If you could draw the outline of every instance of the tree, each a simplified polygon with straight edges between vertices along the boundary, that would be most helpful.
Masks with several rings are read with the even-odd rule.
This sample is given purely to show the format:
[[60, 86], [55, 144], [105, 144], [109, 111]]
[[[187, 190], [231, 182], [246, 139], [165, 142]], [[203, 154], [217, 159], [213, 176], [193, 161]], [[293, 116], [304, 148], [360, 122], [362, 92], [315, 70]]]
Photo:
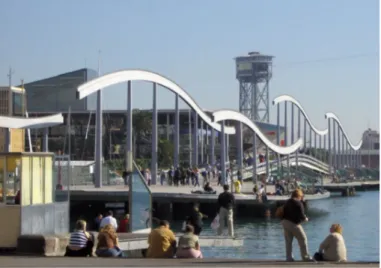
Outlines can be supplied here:
[[150, 136], [152, 132], [152, 113], [148, 111], [143, 111], [136, 109], [134, 110], [133, 111], [132, 117], [133, 119], [132, 126], [133, 144], [135, 145], [133, 149], [134, 151], [134, 156], [137, 157], [136, 153], [139, 152], [139, 144]]
[[174, 146], [172, 142], [166, 139], [160, 139], [158, 143], [158, 166], [162, 168], [169, 168], [171, 165], [172, 167], [173, 159]]

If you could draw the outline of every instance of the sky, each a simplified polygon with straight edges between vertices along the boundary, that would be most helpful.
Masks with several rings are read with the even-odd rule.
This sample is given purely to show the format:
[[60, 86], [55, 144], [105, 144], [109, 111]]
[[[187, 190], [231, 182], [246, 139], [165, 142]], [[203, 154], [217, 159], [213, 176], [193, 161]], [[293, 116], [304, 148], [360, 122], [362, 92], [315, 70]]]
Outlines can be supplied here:
[[[334, 112], [340, 119], [353, 144], [357, 142], [367, 128], [379, 130], [379, 0], [321, 0], [317, 1], [289, 0], [210, 0], [206, 1], [198, 0], [187, 1], [181, 0], [34, 0], [0, 0], [0, 85], [8, 85], [7, 75], [10, 65], [14, 70], [12, 77], [13, 84], [20, 84], [21, 78], [26, 83], [85, 67], [97, 70], [99, 50], [101, 59], [100, 70], [103, 74], [122, 69], [140, 68], [156, 72], [168, 77], [183, 87], [203, 109], [239, 109], [239, 86], [235, 76], [235, 57], [247, 55], [250, 50], [273, 56], [273, 75], [270, 81], [270, 101], [279, 95], [286, 94], [293, 96], [302, 104], [315, 126], [324, 130], [328, 125], [323, 115], [327, 112]], [[104, 109], [126, 109], [126, 85], [119, 85], [104, 91]], [[151, 86], [146, 82], [133, 82], [133, 108], [148, 109], [152, 107]], [[158, 89], [158, 108], [174, 108], [174, 95], [164, 89]], [[270, 123], [276, 123], [276, 108], [270, 107]]]

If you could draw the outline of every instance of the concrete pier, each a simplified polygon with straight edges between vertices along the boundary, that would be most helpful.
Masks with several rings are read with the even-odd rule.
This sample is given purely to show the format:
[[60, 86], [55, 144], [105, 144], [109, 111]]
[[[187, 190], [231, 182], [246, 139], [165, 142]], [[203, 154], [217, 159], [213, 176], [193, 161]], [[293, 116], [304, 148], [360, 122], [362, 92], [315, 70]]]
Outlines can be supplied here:
[[[222, 191], [221, 187], [213, 186], [217, 193], [215, 194], [193, 194], [190, 192], [202, 189], [186, 186], [179, 186], [179, 187], [155, 185], [150, 187], [152, 197], [153, 217], [161, 219], [180, 221], [184, 220], [189, 214], [194, 203], [199, 203], [201, 211], [211, 219], [215, 217], [217, 209], [217, 200], [218, 196]], [[70, 205], [72, 219], [83, 217], [91, 223], [98, 212], [104, 213], [107, 209], [106, 204], [113, 208], [113, 204], [118, 204], [118, 209], [124, 209], [126, 214], [129, 208], [128, 199], [128, 188], [121, 186], [104, 186], [101, 190], [90, 186], [85, 186], [71, 187], [70, 195], [71, 199]], [[249, 182], [244, 184], [242, 188], [244, 194], [235, 194], [236, 202], [234, 217], [264, 217], [274, 215], [276, 208], [288, 199], [288, 195], [281, 196], [271, 195], [267, 195], [267, 201], [263, 202], [258, 200], [252, 192], [253, 183]], [[327, 192], [323, 194], [305, 195], [305, 200], [310, 201], [324, 199], [330, 197], [330, 193]], [[56, 200], [67, 197], [67, 191], [56, 191]], [[275, 193], [275, 188], [271, 184], [267, 188], [267, 193]]]

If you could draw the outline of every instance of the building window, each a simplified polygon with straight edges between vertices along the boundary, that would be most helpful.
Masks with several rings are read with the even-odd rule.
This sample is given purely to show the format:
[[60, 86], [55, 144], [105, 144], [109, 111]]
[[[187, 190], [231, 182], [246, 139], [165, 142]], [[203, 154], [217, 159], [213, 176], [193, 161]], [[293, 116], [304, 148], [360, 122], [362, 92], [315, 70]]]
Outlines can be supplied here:
[[22, 115], [23, 111], [23, 95], [18, 93], [13, 92], [12, 94], [13, 100], [13, 115]]
[[377, 143], [374, 143], [373, 149], [375, 150], [379, 150], [379, 142], [375, 142]]

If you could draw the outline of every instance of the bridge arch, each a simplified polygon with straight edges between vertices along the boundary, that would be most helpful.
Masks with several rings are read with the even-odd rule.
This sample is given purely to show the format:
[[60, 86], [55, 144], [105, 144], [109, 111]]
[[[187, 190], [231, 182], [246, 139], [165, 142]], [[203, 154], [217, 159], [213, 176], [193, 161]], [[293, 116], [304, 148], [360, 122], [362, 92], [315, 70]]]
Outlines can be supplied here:
[[275, 144], [267, 138], [255, 123], [253, 122], [249, 118], [237, 111], [231, 110], [219, 110], [212, 113], [214, 114], [212, 115], [214, 123], [225, 120], [234, 120], [242, 123], [249, 127], [259, 138], [261, 140], [274, 152], [278, 154], [284, 155], [288, 155], [293, 153], [303, 146], [303, 139], [299, 138], [295, 143], [287, 147], [282, 147]]
[[356, 151], [360, 149], [362, 145], [363, 141], [361, 137], [361, 139], [357, 145], [352, 144], [348, 136], [339, 119], [334, 113], [330, 112], [329, 112], [325, 114], [325, 117], [327, 120], [332, 119], [337, 122], [337, 123], [342, 131], [342, 132], [348, 143], [351, 147], [352, 149]]
[[28, 128], [30, 129], [45, 128], [58, 125], [63, 123], [63, 117], [61, 113], [58, 114], [33, 118], [12, 117], [4, 116], [0, 116], [0, 127], [5, 128], [20, 129], [24, 129]]
[[303, 107], [296, 99], [289, 95], [283, 95], [276, 97], [273, 101], [273, 105], [276, 105], [283, 102], [290, 102], [292, 103], [299, 108], [302, 113], [314, 132], [319, 135], [322, 136], [327, 135], [328, 133], [328, 128], [324, 130], [320, 130], [316, 128], [310, 119]]
[[[183, 101], [187, 103], [198, 115], [203, 121], [211, 127], [220, 132], [221, 132], [221, 125], [212, 121], [210, 117], [204, 112], [190, 95], [182, 88], [177, 84], [171, 80], [163, 76], [156, 73], [144, 70], [131, 69], [133, 70], [123, 70], [114, 72], [101, 76], [83, 84], [78, 87], [77, 92], [77, 98], [82, 99], [87, 96], [105, 88], [113, 85], [129, 81], [146, 81], [158, 84], [166, 88], [174, 93], [179, 95]], [[226, 126], [225, 129], [225, 133], [230, 135], [235, 134], [235, 128]]]

